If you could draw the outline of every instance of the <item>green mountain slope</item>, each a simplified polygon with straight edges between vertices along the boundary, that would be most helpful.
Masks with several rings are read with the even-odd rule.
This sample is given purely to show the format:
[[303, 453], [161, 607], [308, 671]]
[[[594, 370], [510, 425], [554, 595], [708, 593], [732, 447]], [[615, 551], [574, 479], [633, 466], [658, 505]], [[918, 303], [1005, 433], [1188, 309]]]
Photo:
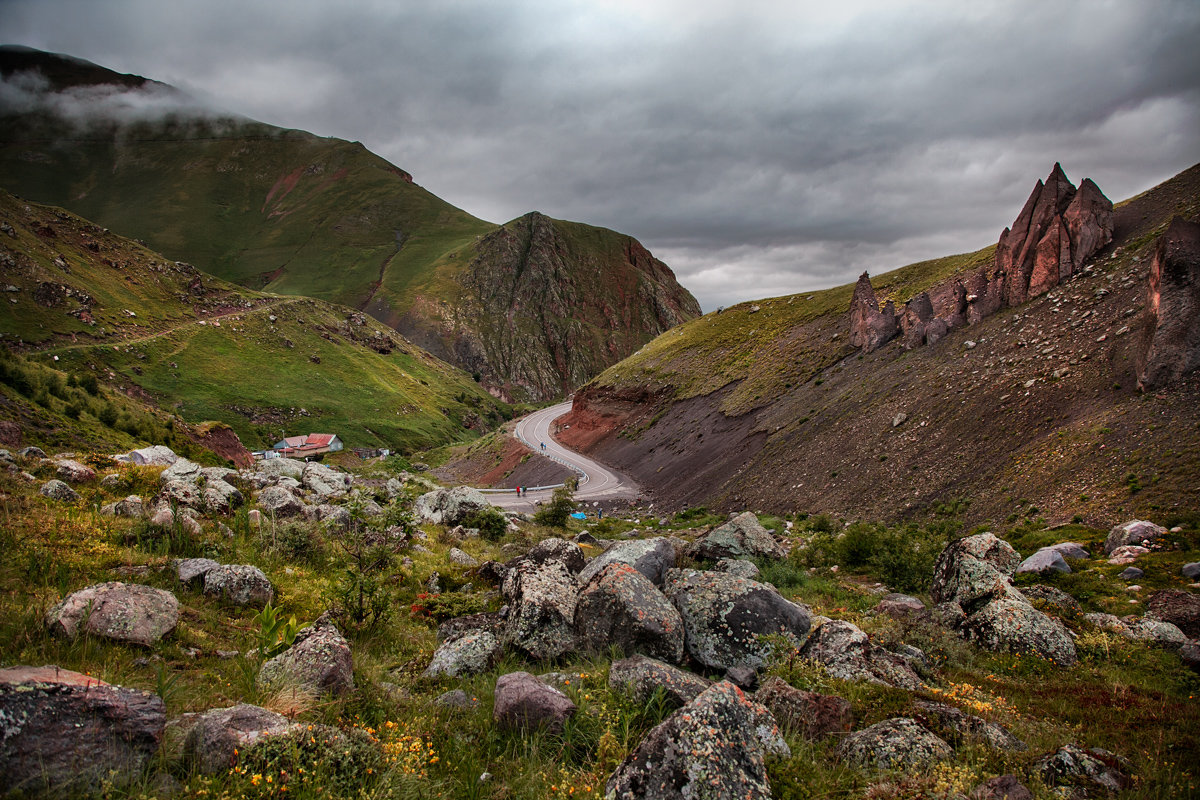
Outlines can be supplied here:
[[467, 438], [501, 420], [507, 411], [471, 378], [406, 341], [393, 330], [352, 309], [309, 298], [259, 293], [209, 276], [190, 265], [168, 261], [156, 253], [64, 211], [25, 202], [0, 191], [0, 272], [5, 300], [0, 306], [0, 341], [56, 367], [99, 379], [170, 410], [187, 421], [216, 420], [229, 424], [249, 447], [269, 445], [282, 435], [324, 430], [337, 432], [348, 445], [414, 449]]
[[[564, 355], [526, 332], [547, 327], [548, 310], [506, 302], [496, 318], [495, 298], [470, 287], [471, 279], [511, 269], [520, 259], [485, 237], [501, 235], [499, 226], [475, 218], [414, 184], [410, 175], [355, 143], [199, 111], [177, 90], [80, 61], [24, 49], [0, 48], [0, 73], [12, 84], [25, 87], [29, 106], [0, 111], [0, 185], [20, 195], [64, 207], [220, 277], [251, 288], [316, 297], [365, 310], [434, 350], [437, 355], [477, 373], [501, 394], [544, 399], [568, 391], [669, 327], [699, 314], [699, 307], [669, 270], [630, 238], [607, 230], [551, 221], [558, 241], [572, 244], [558, 249], [554, 269], [542, 276], [556, 285], [534, 287], [557, 295], [551, 328], [580, 320], [585, 331], [571, 342], [581, 352]], [[514, 337], [531, 348], [525, 358], [501, 358]], [[129, 92], [158, 113], [121, 111]], [[625, 297], [607, 287], [647, 286]], [[627, 323], [634, 327], [614, 331], [603, 326]]]
[[[693, 504], [778, 511], [824, 511], [868, 517], [898, 518], [966, 497], [973, 501], [972, 515], [981, 519], [1040, 512], [1057, 522], [1079, 515], [1104, 525], [1120, 514], [1200, 508], [1200, 373], [1148, 395], [1136, 391], [1135, 359], [1148, 270], [1158, 236], [1174, 215], [1200, 219], [1200, 170], [1198, 166], [1116, 208], [1114, 241], [1095, 256], [1089, 269], [1039, 298], [955, 331], [937, 344], [905, 351], [899, 340], [866, 355], [848, 343], [851, 286], [742, 304], [672, 329], [580, 390], [561, 438], [630, 473], [668, 506]], [[904, 301], [990, 261], [994, 247], [917, 264], [871, 278], [880, 300]]]

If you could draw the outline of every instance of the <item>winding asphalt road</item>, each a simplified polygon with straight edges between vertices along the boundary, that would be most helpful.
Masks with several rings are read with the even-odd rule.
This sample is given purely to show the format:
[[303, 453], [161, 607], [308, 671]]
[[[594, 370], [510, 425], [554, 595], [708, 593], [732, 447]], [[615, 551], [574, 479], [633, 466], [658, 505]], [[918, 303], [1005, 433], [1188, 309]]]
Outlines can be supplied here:
[[[639, 495], [640, 489], [631, 479], [563, 446], [551, 437], [551, 423], [571, 410], [571, 402], [567, 401], [530, 414], [518, 421], [515, 430], [515, 436], [535, 452], [551, 457], [580, 473], [579, 486], [574, 496], [577, 501], [589, 503], [617, 499], [633, 499]], [[534, 510], [536, 502], [548, 500], [552, 494], [552, 488], [522, 493], [520, 499], [513, 493], [488, 493], [488, 499], [492, 504], [505, 509], [528, 512]]]

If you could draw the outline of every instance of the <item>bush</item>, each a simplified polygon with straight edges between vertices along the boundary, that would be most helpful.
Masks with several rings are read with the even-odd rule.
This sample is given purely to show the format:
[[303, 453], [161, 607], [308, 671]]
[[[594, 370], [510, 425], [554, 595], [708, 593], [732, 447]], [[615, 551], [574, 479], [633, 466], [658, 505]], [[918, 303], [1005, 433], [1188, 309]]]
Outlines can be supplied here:
[[569, 485], [556, 489], [550, 502], [537, 511], [534, 517], [534, 523], [551, 527], [566, 528], [570, 515], [574, 510], [576, 505], [572, 497], [572, 490]]
[[501, 512], [494, 508], [486, 508], [471, 513], [462, 520], [461, 525], [466, 528], [475, 528], [479, 530], [481, 537], [489, 541], [497, 541], [503, 537], [508, 529], [508, 520]]
[[249, 787], [238, 787], [252, 796], [278, 796], [285, 786], [291, 787], [288, 795], [303, 792], [305, 786], [320, 787], [327, 796], [358, 796], [380, 771], [382, 760], [379, 744], [365, 731], [357, 728], [342, 730], [324, 725], [311, 725], [294, 732], [266, 738], [254, 747], [246, 750], [238, 767], [231, 772]]
[[922, 591], [928, 588], [936, 559], [946, 545], [955, 524], [944, 520], [922, 528], [913, 524], [901, 527], [888, 527], [878, 524], [856, 523], [839, 535], [823, 532], [814, 534], [803, 548], [794, 549], [789, 559], [795, 566], [825, 568], [835, 565], [872, 575], [894, 590], [907, 592]]

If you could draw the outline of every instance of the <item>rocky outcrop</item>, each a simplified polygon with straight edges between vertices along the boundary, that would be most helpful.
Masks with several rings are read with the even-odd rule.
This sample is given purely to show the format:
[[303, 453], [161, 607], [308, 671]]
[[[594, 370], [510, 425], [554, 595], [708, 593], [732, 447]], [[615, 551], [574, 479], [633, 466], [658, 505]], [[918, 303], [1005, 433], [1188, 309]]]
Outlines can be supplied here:
[[177, 599], [169, 592], [138, 584], [109, 582], [91, 586], [70, 594], [46, 613], [46, 623], [51, 632], [69, 638], [85, 633], [107, 639], [149, 647], [174, 630], [179, 621], [179, 605]]
[[35, 667], [20, 666], [0, 670], [0, 773], [5, 794], [62, 796], [82, 793], [108, 779], [119, 785], [140, 777], [144, 765], [158, 749], [166, 722], [164, 700], [152, 693], [110, 685], [97, 679], [53, 666]]
[[1200, 367], [1200, 224], [1176, 217], [1159, 240], [1151, 264], [1141, 342], [1136, 360], [1139, 387], [1145, 390], [1161, 387]]
[[892, 302], [888, 301], [881, 310], [867, 272], [864, 272], [857, 281], [851, 301], [849, 342], [852, 346], [861, 348], [865, 352], [872, 352], [895, 337], [899, 332], [896, 312]]
[[748, 697], [732, 683], [721, 682], [708, 689], [648, 733], [635, 750], [615, 771], [607, 782], [606, 797], [618, 800], [676, 800], [682, 798], [765, 800], [771, 797], [765, 762], [767, 755], [787, 757], [790, 751], [769, 711]]
[[870, 353], [899, 333], [906, 349], [933, 344], [958, 327], [975, 324], [1006, 307], [1017, 306], [1054, 288], [1079, 270], [1084, 262], [1112, 240], [1114, 224], [1113, 206], [1092, 180], [1086, 178], [1077, 190], [1057, 163], [1045, 183], [1039, 180], [1015, 222], [1000, 235], [993, 262], [964, 277], [954, 277], [909, 299], [897, 314], [889, 302], [881, 311], [865, 272], [856, 285], [850, 309], [850, 344]]

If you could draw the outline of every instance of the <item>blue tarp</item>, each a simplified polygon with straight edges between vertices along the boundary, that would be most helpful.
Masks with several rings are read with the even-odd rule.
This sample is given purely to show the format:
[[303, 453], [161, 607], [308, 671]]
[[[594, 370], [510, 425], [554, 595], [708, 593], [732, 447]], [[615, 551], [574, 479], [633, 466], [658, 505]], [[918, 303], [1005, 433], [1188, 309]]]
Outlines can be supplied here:
[[586, 513], [580, 512], [575, 512], [571, 514], [571, 518], [582, 520], [587, 518]]

